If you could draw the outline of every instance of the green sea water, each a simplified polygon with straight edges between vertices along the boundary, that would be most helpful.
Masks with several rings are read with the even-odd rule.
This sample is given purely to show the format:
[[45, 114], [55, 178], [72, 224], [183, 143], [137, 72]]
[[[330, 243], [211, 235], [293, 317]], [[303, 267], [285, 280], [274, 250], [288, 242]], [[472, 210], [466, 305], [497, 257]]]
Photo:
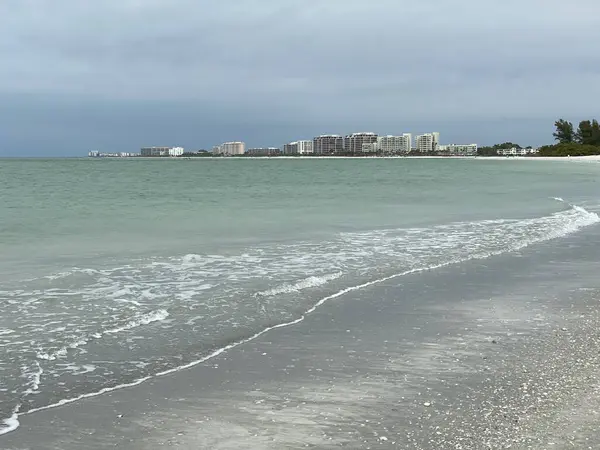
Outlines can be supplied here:
[[587, 201], [597, 182], [597, 167], [587, 164], [568, 164], [552, 162], [393, 159], [275, 160], [205, 159], [201, 160], [41, 159], [4, 160], [0, 161], [0, 187], [2, 194], [0, 205], [3, 269], [9, 272], [11, 264], [25, 272], [35, 271], [36, 266], [50, 267], [76, 263], [81, 258], [108, 258], [135, 255], [167, 255], [242, 246], [254, 242], [325, 238], [341, 231], [432, 225], [467, 220], [534, 217], [556, 210], [552, 196]]
[[235, 159], [0, 159], [0, 361], [0, 420], [8, 430], [22, 412], [122, 385], [197, 361], [215, 350], [248, 339], [271, 326], [293, 322], [329, 295], [392, 276], [513, 252], [574, 233], [600, 222], [600, 165], [589, 163], [469, 159]]

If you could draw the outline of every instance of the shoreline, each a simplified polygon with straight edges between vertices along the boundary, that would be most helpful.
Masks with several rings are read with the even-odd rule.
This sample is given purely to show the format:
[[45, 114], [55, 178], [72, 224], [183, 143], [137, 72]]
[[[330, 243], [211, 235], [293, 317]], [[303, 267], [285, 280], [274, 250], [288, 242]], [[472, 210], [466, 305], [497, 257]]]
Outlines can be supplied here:
[[215, 156], [195, 157], [74, 157], [80, 159], [105, 160], [105, 159], [128, 160], [163, 160], [167, 161], [180, 160], [256, 160], [328, 160], [343, 159], [362, 160], [385, 159], [419, 160], [428, 159], [456, 160], [501, 161], [555, 161], [578, 162], [600, 162], [600, 155], [579, 156], [567, 157], [533, 156], [443, 156], [438, 156], [241, 156], [219, 157]]
[[[501, 255], [484, 263], [475, 260], [433, 271], [418, 273], [345, 294], [344, 298], [329, 302], [297, 326], [277, 329], [196, 366], [137, 386], [23, 416], [21, 428], [0, 438], [9, 448], [70, 449], [107, 447], [111, 444], [121, 448], [152, 449], [169, 445], [181, 448], [216, 448], [267, 449], [315, 447], [388, 448], [436, 449], [441, 448], [506, 448], [504, 444], [539, 444], [538, 449], [567, 438], [553, 433], [553, 422], [571, 420], [571, 409], [577, 414], [575, 425], [589, 425], [594, 416], [576, 406], [596, 385], [596, 363], [600, 358], [594, 344], [600, 337], [594, 332], [600, 322], [596, 306], [598, 292], [595, 265], [569, 266], [569, 261], [580, 261], [580, 251], [598, 232], [592, 229], [553, 246], [551, 242], [515, 260], [512, 255]], [[542, 277], [546, 269], [538, 263], [554, 256], [568, 264], [558, 277], [551, 275], [545, 290], [522, 275]], [[477, 290], [463, 289], [471, 284], [486, 286], [491, 298], [480, 298]], [[499, 284], [492, 275], [509, 267], [502, 278], [511, 282]], [[551, 299], [545, 291], [578, 294]], [[581, 261], [594, 261], [595, 247]], [[449, 280], [464, 278], [449, 289]], [[583, 437], [598, 439], [591, 432]]]

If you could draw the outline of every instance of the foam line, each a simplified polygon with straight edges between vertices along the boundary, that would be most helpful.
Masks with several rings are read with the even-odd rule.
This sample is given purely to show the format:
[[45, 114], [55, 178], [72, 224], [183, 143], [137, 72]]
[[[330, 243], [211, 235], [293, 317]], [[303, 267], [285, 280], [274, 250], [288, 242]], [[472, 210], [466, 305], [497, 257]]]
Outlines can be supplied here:
[[[268, 327], [248, 337], [226, 345], [199, 359], [181, 366], [159, 372], [155, 374], [138, 379], [132, 382], [104, 388], [95, 392], [83, 394], [76, 397], [61, 400], [52, 404], [32, 409], [19, 415], [27, 415], [76, 402], [83, 399], [90, 398], [125, 388], [134, 387], [154, 378], [171, 374], [191, 368], [216, 357], [236, 347], [254, 340], [263, 335], [273, 330], [295, 325], [301, 322], [321, 306], [328, 301], [342, 296], [348, 293], [386, 282], [410, 274], [432, 270], [472, 260], [483, 259], [519, 250], [535, 243], [551, 240], [573, 233], [584, 227], [599, 223], [600, 216], [575, 205], [574, 210], [583, 214], [583, 220], [579, 221], [536, 240], [526, 241], [502, 250], [491, 252], [484, 252], [435, 265], [412, 269], [343, 289], [320, 300], [307, 310], [297, 319]], [[14, 414], [11, 418], [3, 420], [8, 427], [0, 431], [1, 435], [18, 428], [18, 407]]]
[[19, 417], [19, 410], [21, 406], [20, 403], [14, 410], [12, 415], [8, 418], [1, 421], [4, 427], [0, 427], [0, 436], [11, 432], [16, 430], [20, 426]]

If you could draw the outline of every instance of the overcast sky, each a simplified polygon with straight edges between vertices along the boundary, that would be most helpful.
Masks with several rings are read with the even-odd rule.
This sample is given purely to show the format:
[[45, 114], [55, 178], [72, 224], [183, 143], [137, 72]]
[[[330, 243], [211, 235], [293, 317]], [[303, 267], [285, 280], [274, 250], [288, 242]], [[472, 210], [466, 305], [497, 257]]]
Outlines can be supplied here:
[[345, 134], [357, 131], [373, 131], [382, 134], [440, 131], [442, 143], [470, 143], [489, 144], [511, 140], [526, 146], [552, 142], [553, 121], [561, 116], [574, 121], [600, 114], [600, 4], [599, 0], [288, 0], [1, 0], [0, 5], [0, 155], [85, 155], [88, 150], [137, 151], [144, 145], [181, 145], [189, 149], [209, 148], [225, 140], [245, 140], [249, 146], [282, 146], [285, 142], [325, 133]]

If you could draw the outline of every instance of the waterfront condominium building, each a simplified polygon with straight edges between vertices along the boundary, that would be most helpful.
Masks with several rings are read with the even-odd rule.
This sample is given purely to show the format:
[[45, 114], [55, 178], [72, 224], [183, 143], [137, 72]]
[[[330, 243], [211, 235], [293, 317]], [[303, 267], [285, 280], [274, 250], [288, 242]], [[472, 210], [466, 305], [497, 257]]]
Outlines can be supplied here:
[[478, 146], [477, 144], [458, 145], [460, 144], [448, 144], [450, 145], [439, 146], [438, 149], [439, 153], [446, 155], [453, 156], [477, 156]]
[[362, 146], [362, 152], [365, 153], [375, 153], [379, 151], [378, 143], [363, 143]]
[[362, 132], [360, 133], [355, 133], [348, 135], [344, 138], [344, 153], [354, 154], [363, 152], [363, 146], [365, 143], [364, 149], [368, 151], [372, 151], [373, 146], [367, 144], [376, 144], [378, 136], [374, 133], [366, 132]]
[[143, 157], [157, 157], [172, 156], [176, 156], [171, 154], [172, 147], [145, 147], [141, 148], [140, 155]]
[[437, 151], [439, 144], [439, 135], [438, 131], [433, 133], [428, 133], [421, 135], [417, 136], [416, 141], [416, 148], [418, 152], [425, 153], [431, 153]]
[[298, 146], [298, 142], [290, 142], [292, 143], [285, 144], [283, 147], [283, 154], [286, 155], [294, 155], [299, 153]]
[[277, 156], [281, 154], [281, 150], [278, 148], [273, 147], [270, 147], [266, 148], [251, 148], [246, 151], [246, 154], [250, 156]]
[[324, 155], [339, 154], [343, 153], [344, 149], [344, 137], [337, 135], [321, 135], [313, 139], [313, 153], [317, 155]]
[[287, 155], [300, 154], [298, 155], [313, 154], [313, 141], [309, 140], [300, 140], [298, 141], [292, 142], [284, 145], [283, 153]]
[[410, 135], [405, 134], [401, 136], [382, 136], [378, 137], [377, 142], [377, 148], [379, 152], [386, 153], [409, 153], [411, 149], [411, 139]]
[[298, 153], [302, 155], [307, 154], [312, 154], [313, 152], [313, 141], [309, 140], [301, 140], [297, 141], [297, 149]]
[[245, 143], [237, 141], [235, 142], [227, 142], [222, 144], [218, 146], [218, 150], [219, 154], [226, 156], [237, 155], [243, 155], [245, 152]]
[[412, 151], [413, 138], [411, 133], [403, 133], [403, 135], [402, 135], [406, 140], [407, 144], [406, 151], [408, 152]]

